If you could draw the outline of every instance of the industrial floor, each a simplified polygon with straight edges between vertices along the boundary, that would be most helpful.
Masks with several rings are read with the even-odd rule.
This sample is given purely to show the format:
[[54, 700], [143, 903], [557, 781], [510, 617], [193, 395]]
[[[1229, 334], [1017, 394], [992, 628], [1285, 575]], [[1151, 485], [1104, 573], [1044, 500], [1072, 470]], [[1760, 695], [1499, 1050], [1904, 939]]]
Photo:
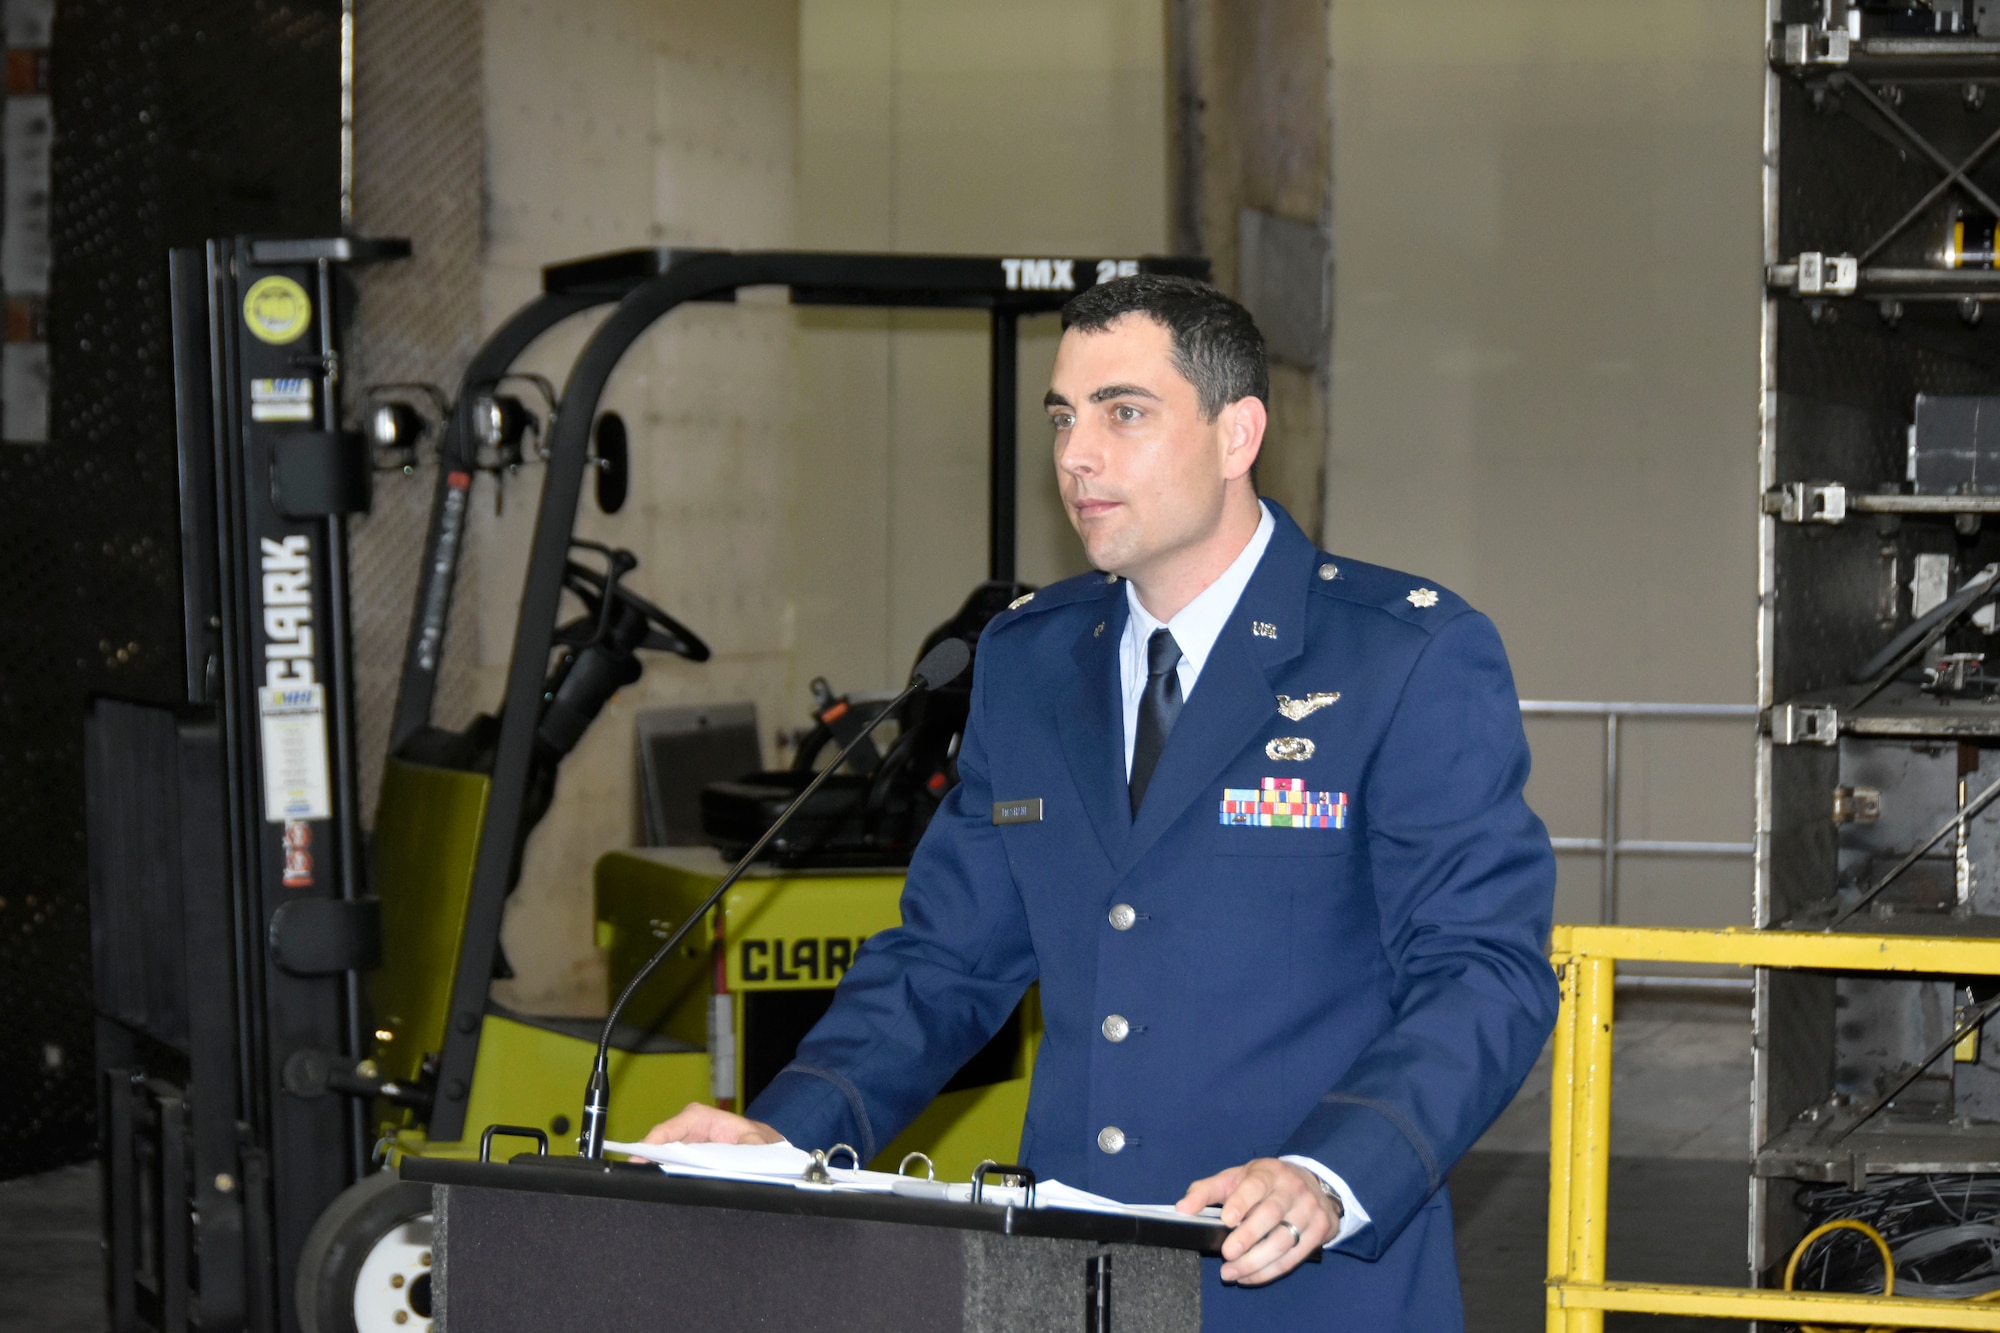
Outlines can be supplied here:
[[[1744, 996], [1660, 996], [1621, 992], [1616, 1031], [1610, 1277], [1738, 1284], [1744, 1281], [1749, 1069], [1749, 1006]], [[1546, 1056], [1519, 1096], [1451, 1177], [1469, 1333], [1534, 1333], [1543, 1327], [1549, 1078]], [[103, 1333], [96, 1170], [79, 1166], [0, 1183], [0, 1333]], [[1741, 1325], [1612, 1315], [1606, 1325], [1614, 1333], [1734, 1333]]]
[[[1747, 993], [1633, 993], [1620, 988], [1614, 1029], [1611, 1204], [1607, 1267], [1611, 1279], [1744, 1285], [1748, 1280], [1747, 1246], [1750, 1062], [1750, 1013]], [[1516, 1099], [1450, 1176], [1468, 1333], [1528, 1333], [1544, 1329], [1550, 1073], [1547, 1050]], [[1608, 1333], [1742, 1333], [1744, 1323], [1613, 1314], [1605, 1319]]]

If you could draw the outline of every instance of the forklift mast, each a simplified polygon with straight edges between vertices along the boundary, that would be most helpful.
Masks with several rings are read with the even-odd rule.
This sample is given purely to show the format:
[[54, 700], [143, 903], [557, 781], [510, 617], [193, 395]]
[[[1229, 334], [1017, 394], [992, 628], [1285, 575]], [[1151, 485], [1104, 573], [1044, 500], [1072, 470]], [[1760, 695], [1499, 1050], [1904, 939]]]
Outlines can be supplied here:
[[375, 919], [365, 893], [349, 661], [346, 518], [369, 504], [370, 455], [338, 422], [340, 265], [407, 255], [405, 242], [334, 240], [220, 240], [170, 255], [186, 645], [185, 699], [171, 708], [98, 698], [87, 723], [87, 785], [97, 1041], [111, 1317], [114, 1329], [295, 1329], [291, 1289], [298, 1252], [315, 1219], [367, 1164], [361, 1105], [349, 1099], [288, 1096], [286, 1063], [302, 1053], [355, 1051], [361, 1041], [360, 976], [377, 954]]

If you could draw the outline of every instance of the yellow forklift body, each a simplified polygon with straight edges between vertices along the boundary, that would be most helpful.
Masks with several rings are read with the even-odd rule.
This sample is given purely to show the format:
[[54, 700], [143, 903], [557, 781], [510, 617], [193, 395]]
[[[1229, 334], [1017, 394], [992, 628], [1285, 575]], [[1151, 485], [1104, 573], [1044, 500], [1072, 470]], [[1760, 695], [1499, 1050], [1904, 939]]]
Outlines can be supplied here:
[[368, 978], [368, 992], [377, 1028], [371, 1054], [383, 1078], [412, 1085], [419, 1081], [425, 1057], [443, 1047], [453, 979], [459, 959], [476, 855], [491, 784], [487, 776], [390, 759], [386, 763], [374, 839], [374, 887], [381, 906], [382, 965]]
[[[453, 1158], [477, 1158], [480, 1134], [487, 1125], [499, 1124], [539, 1129], [547, 1133], [552, 1153], [573, 1152], [582, 1092], [592, 1061], [593, 1042], [588, 1037], [490, 1013], [484, 1018], [479, 1056], [467, 1111], [468, 1134], [461, 1141], [431, 1143], [419, 1128], [403, 1128], [390, 1137], [393, 1153]], [[607, 1138], [624, 1142], [639, 1139], [664, 1116], [690, 1102], [708, 1098], [711, 1076], [707, 1051], [629, 1052], [613, 1048], [609, 1056], [611, 1103]], [[511, 1139], [494, 1143], [496, 1157], [531, 1150], [527, 1143]]]
[[[691, 1041], [726, 1023], [734, 1053], [729, 1095], [742, 1107], [754, 1033], [745, 1036], [745, 1015], [754, 996], [779, 992], [832, 991], [857, 949], [872, 934], [899, 924], [903, 874], [898, 870], [788, 871], [762, 866], [747, 872], [724, 896], [719, 909], [722, 990], [716, 990], [717, 922], [713, 917], [690, 932], [677, 952], [635, 995], [627, 1011], [633, 1023]], [[605, 951], [611, 993], [622, 987], [678, 923], [704, 899], [729, 868], [716, 851], [706, 848], [638, 848], [610, 853], [599, 859], [596, 875], [598, 942]], [[1022, 1004], [1019, 1041], [1002, 1079], [941, 1094], [872, 1164], [893, 1171], [909, 1150], [930, 1156], [941, 1179], [965, 1180], [981, 1159], [1011, 1161], [1017, 1155], [1035, 1053], [1042, 1029], [1037, 990], [1031, 989]]]
[[[726, 1095], [743, 1105], [745, 1068], [744, 999], [760, 993], [830, 991], [867, 937], [898, 924], [903, 875], [898, 871], [780, 872], [762, 866], [745, 875], [635, 996], [621, 1023], [621, 1037], [649, 1033], [636, 1050], [612, 1049], [610, 1139], [634, 1139], [688, 1102]], [[386, 767], [375, 837], [375, 887], [381, 901], [383, 964], [368, 980], [377, 1025], [372, 1057], [383, 1079], [418, 1084], [426, 1056], [441, 1049], [490, 782], [485, 776], [391, 759]], [[592, 1023], [487, 1012], [461, 1141], [431, 1142], [413, 1111], [378, 1102], [379, 1131], [388, 1155], [477, 1156], [479, 1133], [493, 1123], [542, 1129], [556, 1152], [568, 1150], [591, 1060]], [[597, 942], [605, 955], [611, 996], [625, 984], [672, 929], [698, 906], [728, 868], [711, 849], [637, 849], [604, 855], [596, 869]], [[1041, 1019], [1034, 991], [1022, 1003], [1019, 1047], [998, 1081], [943, 1093], [874, 1163], [892, 1170], [911, 1149], [929, 1154], [941, 1179], [964, 1179], [983, 1157], [1010, 1161], [1017, 1153]], [[727, 1092], [717, 1088], [710, 1051], [717, 1037], [729, 1046]]]

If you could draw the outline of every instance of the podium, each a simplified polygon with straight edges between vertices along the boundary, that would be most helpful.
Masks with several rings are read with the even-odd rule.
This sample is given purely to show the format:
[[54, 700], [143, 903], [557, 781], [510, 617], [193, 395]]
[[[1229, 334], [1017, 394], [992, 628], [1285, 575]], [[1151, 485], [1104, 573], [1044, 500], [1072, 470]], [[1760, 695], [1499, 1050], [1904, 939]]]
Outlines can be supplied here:
[[676, 1177], [640, 1164], [525, 1155], [504, 1163], [405, 1158], [401, 1175], [433, 1186], [435, 1223], [431, 1297], [436, 1333], [554, 1333], [561, 1330], [699, 1330], [703, 1333], [778, 1329], [808, 1333], [1001, 1333], [1070, 1329], [1197, 1333], [1201, 1324], [1200, 1255], [1217, 1253], [1228, 1228], [1215, 1224]]

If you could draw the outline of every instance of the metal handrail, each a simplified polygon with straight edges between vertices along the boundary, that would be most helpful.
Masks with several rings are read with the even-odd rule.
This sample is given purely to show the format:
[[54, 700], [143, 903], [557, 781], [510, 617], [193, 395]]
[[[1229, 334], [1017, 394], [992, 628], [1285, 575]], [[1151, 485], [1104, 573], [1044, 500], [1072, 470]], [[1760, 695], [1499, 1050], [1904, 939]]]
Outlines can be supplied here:
[[1665, 718], [1692, 721], [1755, 719], [1759, 711], [1755, 705], [1654, 702], [1524, 701], [1519, 706], [1524, 717], [1599, 717], [1604, 724], [1601, 834], [1594, 838], [1554, 837], [1550, 842], [1557, 853], [1589, 853], [1601, 857], [1600, 923], [1614, 926], [1618, 917], [1619, 859], [1627, 855], [1682, 857], [1749, 856], [1755, 852], [1752, 842], [1628, 839], [1619, 836], [1621, 722], [1625, 719]]
[[2000, 941], [1962, 937], [1892, 936], [1746, 929], [1701, 930], [1557, 925], [1549, 947], [1562, 995], [1551, 1057], [1550, 1170], [1545, 1328], [1552, 1333], [1603, 1333], [1605, 1311], [1758, 1321], [1760, 1327], [1831, 1325], [2000, 1331], [2000, 1308], [1978, 1301], [1607, 1279], [1613, 1057], [1618, 971], [1631, 962], [1889, 974], [2000, 977]]

